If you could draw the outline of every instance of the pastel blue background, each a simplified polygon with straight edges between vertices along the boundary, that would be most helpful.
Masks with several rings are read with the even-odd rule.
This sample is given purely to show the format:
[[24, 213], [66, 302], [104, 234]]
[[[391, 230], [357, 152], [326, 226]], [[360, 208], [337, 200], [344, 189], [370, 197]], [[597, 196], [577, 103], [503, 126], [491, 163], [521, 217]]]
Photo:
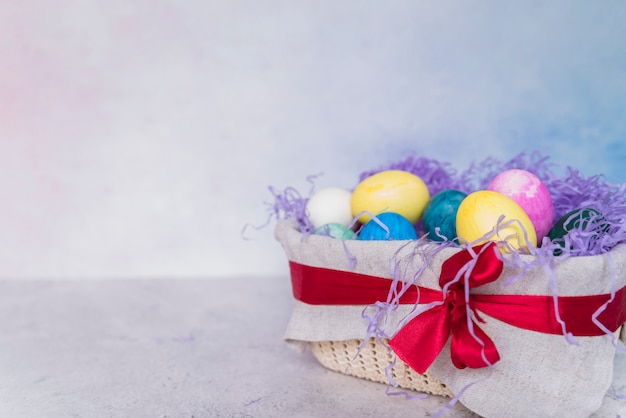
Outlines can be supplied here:
[[266, 215], [263, 201], [272, 200], [266, 186], [308, 188], [306, 176], [323, 172], [316, 185], [354, 187], [359, 173], [413, 153], [450, 162], [461, 169], [488, 156], [506, 160], [522, 151], [540, 150], [559, 165], [571, 165], [587, 175], [604, 173], [611, 182], [626, 182], [626, 4], [620, 1], [476, 1], [226, 1], [85, 1], [1, 0], [0, 5], [0, 49], [0, 277], [72, 277], [219, 276], [285, 273], [286, 263], [270, 227], [241, 236], [244, 223], [263, 224]]

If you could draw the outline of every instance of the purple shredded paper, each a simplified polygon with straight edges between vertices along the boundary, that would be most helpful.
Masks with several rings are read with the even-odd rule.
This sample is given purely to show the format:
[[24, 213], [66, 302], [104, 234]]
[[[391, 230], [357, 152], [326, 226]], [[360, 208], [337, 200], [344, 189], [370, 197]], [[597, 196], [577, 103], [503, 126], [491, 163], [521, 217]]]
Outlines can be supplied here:
[[[427, 185], [432, 196], [444, 190], [453, 189], [468, 193], [486, 189], [491, 180], [502, 171], [515, 168], [530, 171], [543, 181], [552, 196], [555, 213], [555, 222], [566, 214], [575, 209], [592, 208], [601, 213], [603, 225], [607, 226], [608, 232], [601, 234], [589, 230], [595, 222], [579, 222], [579, 228], [571, 231], [564, 239], [564, 245], [558, 246], [545, 238], [538, 246], [535, 256], [542, 254], [551, 257], [555, 249], [563, 247], [561, 257], [595, 255], [608, 252], [619, 243], [626, 242], [626, 184], [609, 184], [603, 175], [596, 175], [588, 177], [571, 167], [562, 168], [561, 173], [556, 172], [558, 166], [550, 162], [548, 157], [542, 155], [538, 152], [522, 153], [507, 161], [500, 161], [490, 157], [478, 162], [472, 163], [467, 169], [460, 171], [453, 168], [450, 163], [424, 157], [412, 155], [402, 160], [385, 164], [371, 170], [362, 172], [355, 181], [355, 186], [364, 179], [379, 172], [387, 170], [402, 170], [410, 172], [421, 178]], [[286, 219], [295, 218], [302, 233], [306, 235], [312, 233], [313, 227], [306, 214], [306, 204], [313, 190], [306, 197], [293, 188], [289, 187], [282, 191], [269, 187], [275, 199], [268, 206], [276, 219]], [[313, 176], [308, 179], [313, 183]]]

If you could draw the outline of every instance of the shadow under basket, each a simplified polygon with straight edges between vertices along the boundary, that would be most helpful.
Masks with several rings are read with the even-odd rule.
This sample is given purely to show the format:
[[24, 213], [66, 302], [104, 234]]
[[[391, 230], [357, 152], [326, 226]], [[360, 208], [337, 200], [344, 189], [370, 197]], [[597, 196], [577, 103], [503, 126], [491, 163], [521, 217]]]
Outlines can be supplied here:
[[352, 376], [380, 383], [389, 384], [386, 369], [396, 360], [390, 371], [391, 376], [400, 388], [452, 398], [454, 395], [446, 385], [428, 371], [424, 374], [419, 374], [399, 359], [382, 343], [373, 338], [365, 344], [359, 353], [359, 349], [363, 343], [363, 340], [357, 339], [342, 341], [309, 342], [309, 349], [317, 360], [325, 367], [331, 370]]

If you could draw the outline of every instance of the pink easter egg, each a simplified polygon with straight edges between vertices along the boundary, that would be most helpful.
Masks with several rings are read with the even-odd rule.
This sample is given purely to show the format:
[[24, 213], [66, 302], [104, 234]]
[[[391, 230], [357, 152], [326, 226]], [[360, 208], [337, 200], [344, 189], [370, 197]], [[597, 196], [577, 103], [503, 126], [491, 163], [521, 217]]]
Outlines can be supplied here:
[[535, 175], [529, 171], [518, 169], [511, 169], [498, 174], [491, 182], [488, 186], [488, 190], [494, 191], [505, 195], [515, 201], [528, 215], [536, 231], [538, 245], [543, 237], [547, 235], [551, 228], [554, 220], [554, 210], [552, 198], [548, 190], [541, 180]]

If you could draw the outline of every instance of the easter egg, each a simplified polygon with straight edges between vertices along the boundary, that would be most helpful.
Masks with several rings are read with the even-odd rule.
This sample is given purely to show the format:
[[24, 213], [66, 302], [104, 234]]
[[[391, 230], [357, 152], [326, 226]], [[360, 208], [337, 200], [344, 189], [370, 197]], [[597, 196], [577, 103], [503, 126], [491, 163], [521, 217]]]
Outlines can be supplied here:
[[[572, 234], [571, 239], [572, 243], [584, 244], [586, 248], [578, 248], [576, 250], [587, 251], [601, 235], [609, 231], [609, 225], [603, 215], [598, 211], [592, 208], [581, 208], [570, 211], [557, 221], [548, 234], [549, 239], [563, 248], [565, 248], [565, 243], [563, 238], [568, 234]], [[553, 254], [557, 256], [562, 254], [562, 250], [558, 249], [554, 250]], [[572, 244], [569, 249], [574, 249]]]
[[[467, 243], [472, 243], [480, 239], [481, 243], [487, 241], [506, 241], [513, 249], [522, 249], [532, 246], [536, 246], [536, 234], [533, 224], [524, 210], [512, 199], [500, 193], [488, 190], [481, 190], [469, 194], [461, 203], [457, 211], [456, 226], [459, 239]], [[499, 222], [500, 217], [504, 218]]]
[[352, 195], [350, 191], [337, 187], [329, 187], [318, 190], [310, 197], [306, 205], [306, 212], [310, 221], [316, 229], [323, 225], [328, 224], [335, 223], [347, 226], [352, 222], [353, 218], [350, 204]]
[[409, 172], [400, 170], [386, 170], [368, 177], [359, 183], [352, 193], [351, 206], [353, 216], [359, 215], [359, 221], [364, 224], [370, 220], [369, 214], [361, 212], [366, 211], [373, 215], [377, 215], [384, 212], [394, 212], [403, 216], [413, 225], [420, 219], [430, 198], [428, 188], [421, 178]]
[[[358, 237], [359, 240], [404, 240], [417, 239], [417, 233], [412, 223], [401, 215], [393, 212], [385, 212], [376, 215], [376, 219], [372, 219], [365, 224], [361, 230]], [[388, 231], [379, 224], [382, 223], [387, 227]]]
[[338, 239], [345, 240], [353, 239], [355, 237], [355, 233], [350, 229], [348, 227], [341, 224], [334, 223], [330, 223], [321, 226], [314, 231], [314, 234], [319, 235], [323, 235]]
[[498, 192], [507, 196], [513, 200], [526, 212], [532, 223], [535, 229], [538, 243], [548, 234], [554, 220], [554, 210], [552, 198], [548, 190], [541, 180], [534, 174], [528, 171], [519, 169], [510, 169], [499, 174], [492, 180], [487, 189], [493, 191]]
[[456, 226], [456, 218], [458, 207], [467, 194], [457, 190], [443, 190], [435, 195], [426, 206], [422, 219], [424, 231], [432, 241], [437, 241], [452, 240], [457, 237]]

